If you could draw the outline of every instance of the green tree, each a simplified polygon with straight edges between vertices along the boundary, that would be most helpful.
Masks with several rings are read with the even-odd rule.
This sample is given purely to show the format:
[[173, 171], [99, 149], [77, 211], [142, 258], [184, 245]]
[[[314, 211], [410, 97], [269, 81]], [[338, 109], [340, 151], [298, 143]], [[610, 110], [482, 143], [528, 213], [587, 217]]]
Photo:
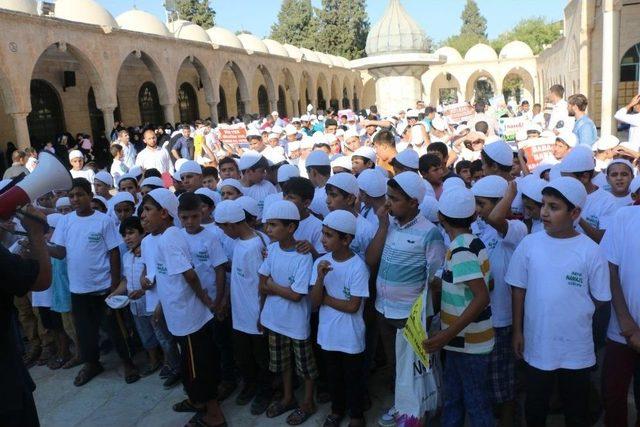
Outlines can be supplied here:
[[460, 31], [460, 35], [474, 35], [481, 39], [487, 39], [487, 21], [481, 14], [477, 3], [473, 0], [468, 0], [461, 15], [462, 22], [462, 26]]
[[463, 57], [469, 49], [476, 44], [486, 42], [486, 38], [481, 37], [477, 35], [468, 33], [466, 34], [461, 34], [452, 36], [442, 42], [442, 46], [449, 46], [455, 48]]
[[199, 25], [205, 29], [209, 29], [215, 25], [215, 12], [211, 7], [208, 0], [175, 0], [175, 10], [179, 18], [189, 21], [195, 24]]
[[365, 0], [322, 0], [322, 7], [316, 10], [319, 20], [319, 28], [314, 49], [336, 55], [343, 56], [349, 59], [355, 59], [364, 56], [365, 52], [366, 39], [370, 28], [370, 24], [366, 10]]
[[508, 42], [516, 40], [522, 41], [530, 46], [534, 54], [539, 54], [547, 44], [548, 46], [561, 37], [562, 25], [562, 21], [554, 22], [549, 22], [541, 17], [535, 17], [522, 20], [512, 29], [501, 34], [494, 40], [490, 43], [498, 53]]
[[311, 49], [315, 48], [316, 34], [318, 27], [318, 18], [314, 13], [314, 9], [310, 0], [284, 0], [278, 13], [277, 22], [272, 25], [270, 38], [282, 43], [287, 43], [296, 46]]

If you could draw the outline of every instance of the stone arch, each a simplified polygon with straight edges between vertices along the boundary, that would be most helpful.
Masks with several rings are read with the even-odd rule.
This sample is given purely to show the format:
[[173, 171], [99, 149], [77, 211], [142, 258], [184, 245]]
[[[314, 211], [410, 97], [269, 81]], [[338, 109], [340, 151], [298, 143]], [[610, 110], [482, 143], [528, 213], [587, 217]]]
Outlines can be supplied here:
[[213, 103], [218, 98], [209, 72], [207, 68], [199, 58], [193, 55], [189, 55], [183, 59], [180, 66], [177, 71], [176, 76], [176, 85], [178, 88], [181, 83], [180, 70], [187, 64], [194, 67], [199, 77], [199, 81], [197, 87], [201, 87], [204, 91], [206, 103]]
[[277, 110], [280, 116], [283, 117], [287, 117], [289, 113], [289, 111], [287, 107], [287, 99], [286, 92], [284, 86], [280, 85], [278, 85], [278, 93]]
[[159, 66], [160, 62], [153, 54], [147, 51], [139, 50], [134, 50], [127, 53], [121, 61], [119, 68], [117, 81], [120, 82], [120, 74], [123, 68], [127, 65], [127, 61], [135, 63], [135, 62], [139, 61], [146, 66], [152, 77], [153, 81], [157, 88], [160, 102], [161, 105], [174, 104], [176, 101], [176, 90], [170, 90], [170, 86], [168, 84], [168, 80], [163, 72], [163, 68]]
[[284, 66], [281, 71], [278, 79], [279, 83], [284, 89], [286, 100], [285, 106], [289, 116], [293, 117], [294, 116], [299, 115], [300, 107], [299, 102], [301, 98], [296, 81], [290, 69]]
[[41, 148], [48, 142], [54, 142], [54, 138], [65, 130], [65, 126], [63, 104], [58, 90], [48, 81], [41, 79], [33, 79], [30, 84], [30, 95], [31, 111], [27, 117], [27, 122], [29, 130], [31, 145], [37, 147]]
[[254, 72], [254, 77], [252, 80], [253, 88], [251, 98], [253, 99], [257, 95], [257, 91], [259, 86], [257, 75], [261, 75], [266, 87], [269, 100], [270, 112], [277, 109], [278, 94], [276, 84], [274, 81], [273, 76], [270, 70], [263, 64], [258, 64]]
[[340, 104], [342, 108], [353, 108], [353, 85], [350, 80], [348, 76], [344, 76], [342, 80], [341, 100]]
[[314, 100], [317, 100], [316, 92], [314, 88], [314, 84], [311, 77], [307, 71], [303, 69], [300, 79], [300, 84], [299, 88], [300, 92], [301, 112], [306, 111], [306, 106], [310, 104], [315, 104]]
[[[227, 118], [235, 116], [242, 112], [246, 111], [246, 106], [251, 100], [247, 75], [237, 62], [233, 61], [227, 61], [221, 68], [217, 77], [217, 82], [218, 88], [223, 90], [226, 98], [226, 107]], [[224, 102], [219, 96], [219, 102]], [[239, 96], [235, 96], [237, 92]]]
[[436, 75], [431, 82], [430, 87], [425, 87], [427, 93], [430, 97], [430, 104], [433, 106], [441, 104], [447, 104], [464, 100], [463, 99], [463, 94], [459, 79], [451, 73], [443, 71]]
[[191, 83], [185, 81], [178, 87], [178, 106], [180, 122], [192, 123], [196, 120], [200, 118], [198, 103], [198, 99], [196, 91]]
[[[465, 88], [465, 92], [464, 96], [467, 101], [476, 101], [476, 89], [478, 89], [478, 82], [487, 82], [490, 84], [493, 94], [498, 93], [500, 89], [497, 85], [498, 81], [493, 75], [493, 74], [486, 70], [480, 69], [472, 73], [468, 78], [466, 82]], [[501, 79], [499, 82], [501, 83]]]
[[268, 95], [267, 90], [264, 85], [260, 85], [258, 89], [258, 93], [257, 97], [258, 103], [258, 113], [262, 116], [266, 116], [270, 114], [269, 107], [269, 99]]
[[[507, 102], [509, 101], [509, 96], [514, 96], [518, 103], [526, 99], [532, 104], [534, 103], [535, 91], [535, 85], [533, 76], [529, 71], [519, 66], [515, 66], [507, 71], [502, 77], [502, 91]], [[506, 83], [508, 83], [510, 76], [516, 76], [521, 80], [522, 84], [519, 92], [514, 94], [507, 93], [507, 90], [510, 89]]]
[[361, 108], [368, 109], [372, 105], [376, 105], [376, 87], [374, 78], [370, 78], [363, 84], [363, 88], [362, 104]]
[[316, 108], [318, 109], [327, 110], [328, 104], [330, 97], [330, 91], [327, 79], [323, 73], [319, 71], [316, 81], [316, 101], [317, 103]]
[[141, 125], [153, 124], [157, 126], [165, 121], [165, 117], [163, 113], [156, 85], [153, 81], [145, 81], [140, 87], [138, 94], [138, 103]]
[[342, 92], [339, 81], [338, 76], [334, 74], [331, 78], [330, 96], [329, 103], [331, 107], [335, 109], [339, 109], [340, 105], [340, 100], [342, 96]]
[[634, 44], [625, 50], [620, 51], [625, 52], [620, 55], [620, 82], [637, 82], [640, 78], [640, 42]]

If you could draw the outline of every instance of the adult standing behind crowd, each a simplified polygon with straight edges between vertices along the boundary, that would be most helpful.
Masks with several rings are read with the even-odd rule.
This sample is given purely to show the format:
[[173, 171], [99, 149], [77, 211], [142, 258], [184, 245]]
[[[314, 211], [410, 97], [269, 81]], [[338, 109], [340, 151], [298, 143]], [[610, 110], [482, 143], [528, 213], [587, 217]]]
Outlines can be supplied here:
[[548, 125], [548, 129], [555, 130], [559, 128], [567, 127], [568, 117], [569, 119], [568, 104], [564, 99], [565, 90], [563, 86], [557, 84], [550, 87], [548, 95], [548, 99], [553, 105], [553, 106]]
[[151, 128], [144, 131], [143, 138], [146, 148], [137, 155], [135, 165], [141, 167], [146, 170], [151, 169], [157, 169], [162, 174], [173, 174], [174, 170], [171, 160], [167, 151], [158, 146], [156, 132]]
[[28, 233], [30, 259], [23, 259], [19, 256], [10, 253], [4, 246], [0, 247], [0, 268], [3, 273], [0, 283], [0, 346], [1, 350], [0, 355], [0, 392], [3, 397], [0, 401], [0, 424], [9, 427], [28, 427], [39, 426], [37, 411], [32, 395], [35, 385], [22, 361], [22, 340], [19, 330], [17, 313], [13, 303], [14, 297], [22, 297], [30, 291], [45, 291], [51, 283], [51, 264], [46, 246], [43, 223], [47, 223], [45, 217], [34, 208], [29, 206], [27, 212], [40, 218], [42, 222], [27, 218], [22, 219], [22, 224]]
[[181, 158], [186, 159], [194, 159], [194, 141], [191, 135], [191, 129], [188, 123], [181, 126], [181, 131], [182, 135], [178, 138], [171, 148], [171, 153], [175, 160], [177, 160]]
[[572, 132], [576, 135], [579, 144], [587, 145], [591, 147], [595, 142], [598, 139], [596, 127], [592, 119], [587, 115], [586, 110], [588, 103], [586, 96], [579, 94], [573, 94], [568, 99], [568, 113], [570, 117], [575, 117], [576, 121]]

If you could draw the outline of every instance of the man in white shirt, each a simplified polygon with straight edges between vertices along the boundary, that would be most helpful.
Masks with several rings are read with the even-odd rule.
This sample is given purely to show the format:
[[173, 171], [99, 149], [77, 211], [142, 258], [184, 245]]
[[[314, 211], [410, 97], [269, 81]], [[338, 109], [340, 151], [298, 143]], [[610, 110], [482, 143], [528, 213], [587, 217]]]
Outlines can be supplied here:
[[640, 94], [636, 94], [627, 105], [616, 112], [614, 116], [617, 121], [630, 125], [628, 140], [634, 147], [640, 147]]
[[157, 169], [162, 174], [168, 173], [173, 175], [174, 171], [174, 168], [170, 158], [168, 152], [157, 146], [157, 138], [155, 132], [151, 129], [147, 129], [143, 135], [143, 140], [146, 146], [147, 147], [137, 155], [135, 165], [141, 167], [145, 170], [152, 169]]
[[563, 98], [565, 90], [563, 86], [557, 84], [550, 87], [548, 95], [548, 98], [553, 105], [551, 115], [548, 126], [548, 129], [553, 130], [567, 126], [569, 120], [568, 105], [567, 101]]

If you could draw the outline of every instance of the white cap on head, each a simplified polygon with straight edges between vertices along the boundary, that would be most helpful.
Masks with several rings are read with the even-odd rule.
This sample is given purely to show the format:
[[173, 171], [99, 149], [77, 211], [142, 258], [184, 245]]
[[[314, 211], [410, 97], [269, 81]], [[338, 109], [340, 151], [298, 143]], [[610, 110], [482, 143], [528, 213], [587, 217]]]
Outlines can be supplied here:
[[102, 170], [95, 174], [95, 175], [94, 179], [99, 181], [110, 187], [114, 186], [113, 185], [113, 178], [112, 176], [109, 172]]
[[196, 161], [192, 160], [188, 160], [185, 162], [183, 162], [179, 169], [179, 172], [181, 176], [188, 173], [201, 175], [202, 173], [202, 168]]
[[305, 161], [305, 167], [314, 166], [330, 166], [330, 161], [329, 157], [325, 151], [317, 150], [313, 150], [309, 155]]
[[269, 205], [263, 215], [263, 222], [270, 220], [300, 220], [300, 215], [298, 209], [295, 204], [289, 201], [285, 200], [278, 200]]
[[189, 161], [190, 160], [183, 158], [179, 158], [181, 159], [177, 159], [174, 164], [174, 168], [176, 172], [180, 173], [180, 172], [182, 165], [183, 165]]
[[128, 173], [132, 176], [136, 178], [136, 179], [142, 176], [143, 175], [143, 171], [141, 167], [136, 165], [136, 166], [131, 167]]
[[553, 165], [549, 171], [549, 181], [551, 181], [558, 178], [562, 176], [561, 171], [561, 163], [556, 163], [558, 164]]
[[109, 206], [109, 205], [108, 201], [102, 196], [98, 195], [94, 195], [92, 198], [92, 200], [98, 200], [107, 210]]
[[213, 202], [214, 206], [218, 204], [221, 200], [221, 197], [219, 193], [210, 189], [206, 187], [202, 187], [197, 189], [194, 193], [205, 197], [209, 199]]
[[474, 194], [468, 189], [456, 186], [447, 190], [442, 193], [438, 202], [438, 209], [441, 214], [447, 217], [457, 219], [463, 219], [468, 218], [474, 215], [476, 207]]
[[238, 165], [241, 172], [250, 168], [260, 161], [263, 156], [259, 153], [255, 151], [249, 150], [244, 152], [244, 154], [239, 158]]
[[459, 187], [466, 188], [466, 183], [460, 178], [456, 176], [448, 178], [443, 182], [443, 191], [445, 191], [450, 188], [457, 187], [455, 186]]
[[331, 166], [332, 168], [337, 167], [339, 167], [352, 171], [352, 165], [351, 156], [339, 156], [331, 162]]
[[271, 140], [273, 139], [278, 140], [280, 139], [280, 134], [271, 132], [268, 136], [268, 139]]
[[497, 163], [503, 166], [511, 166], [513, 163], [513, 150], [504, 140], [499, 139], [492, 142], [487, 141], [484, 146], [483, 150], [488, 157]]
[[525, 131], [526, 133], [531, 132], [536, 132], [540, 134], [542, 133], [542, 129], [540, 125], [536, 123], [531, 122], [526, 126]]
[[423, 132], [422, 133], [423, 125], [421, 124], [417, 124], [411, 127], [411, 144], [415, 146], [418, 145], [418, 146], [424, 144], [425, 140]]
[[610, 135], [603, 135], [593, 144], [593, 151], [597, 150], [602, 151], [608, 150], [614, 148], [620, 144], [620, 140], [616, 136]]
[[249, 128], [246, 135], [247, 140], [254, 138], [262, 138], [260, 130], [253, 128]]
[[509, 183], [502, 177], [495, 175], [491, 175], [482, 178], [475, 183], [471, 189], [474, 195], [479, 197], [498, 198], [504, 197]]
[[353, 129], [349, 129], [344, 133], [344, 137], [345, 141], [351, 138], [353, 138], [355, 137], [359, 138], [359, 134], [358, 131], [352, 128]]
[[560, 171], [563, 173], [574, 173], [594, 170], [595, 166], [595, 162], [591, 148], [586, 145], [578, 145], [571, 150], [564, 158], [560, 164]]
[[548, 171], [555, 165], [560, 163], [554, 158], [548, 158], [544, 160], [532, 171], [532, 175], [534, 175], [537, 177], [541, 178], [541, 175], [546, 171]]
[[331, 212], [325, 217], [323, 221], [323, 225], [331, 229], [348, 234], [355, 236], [356, 232], [356, 217], [352, 213], [345, 210], [336, 210]]
[[376, 163], [376, 152], [374, 148], [367, 146], [362, 146], [364, 147], [359, 147], [353, 154], [353, 156], [357, 156], [365, 158], [370, 160], [371, 162]]
[[416, 120], [419, 116], [419, 112], [417, 110], [413, 109], [408, 109], [406, 113], [406, 117], [407, 119], [412, 118], [416, 118]]
[[296, 127], [290, 124], [288, 125], [286, 125], [284, 130], [286, 135], [294, 135], [298, 133], [298, 131]]
[[279, 116], [279, 115], [278, 111], [275, 110], [271, 112], [271, 115], [274, 116]]
[[112, 209], [116, 209], [114, 208], [119, 204], [124, 202], [128, 202], [134, 205], [135, 205], [135, 201], [133, 195], [130, 193], [126, 191], [122, 191], [117, 193], [109, 200], [109, 204]]
[[272, 165], [278, 164], [286, 161], [287, 160], [283, 153], [283, 150], [277, 149], [275, 150], [269, 150], [269, 151], [265, 156], [265, 157], [271, 164]]
[[237, 223], [245, 220], [246, 216], [243, 207], [235, 200], [224, 200], [219, 203], [216, 207], [214, 214], [214, 219], [216, 223], [222, 224]]
[[560, 140], [565, 143], [565, 144], [571, 148], [575, 147], [578, 143], [576, 135], [571, 131], [563, 128], [556, 137], [556, 140]]
[[640, 174], [639, 176], [635, 176], [632, 180], [629, 187], [629, 191], [632, 193], [634, 193], [638, 192], [639, 189], [640, 191]]
[[298, 141], [289, 141], [288, 143], [287, 141], [287, 146], [289, 153], [293, 152], [294, 151], [300, 150], [300, 142]]
[[327, 183], [357, 197], [359, 194], [359, 188], [358, 183], [354, 175], [349, 173], [343, 172], [336, 174], [332, 175], [327, 182]]
[[164, 187], [164, 183], [162, 179], [158, 177], [154, 176], [150, 177], [148, 177], [143, 180], [141, 184], [141, 187], [146, 186], [155, 186], [160, 188]]
[[559, 192], [570, 202], [577, 207], [583, 208], [587, 198], [587, 193], [583, 184], [575, 178], [571, 177], [562, 176], [549, 182], [543, 189], [552, 188]]
[[409, 197], [416, 199], [420, 204], [425, 196], [426, 190], [424, 181], [416, 172], [406, 171], [408, 172], [403, 172], [395, 176], [393, 179]]
[[291, 119], [291, 123], [300, 123], [301, 121], [302, 120], [298, 117], [294, 117]]
[[547, 186], [548, 182], [544, 180], [533, 175], [528, 175], [518, 182], [518, 187], [519, 191], [525, 196], [533, 200], [538, 203], [542, 203], [542, 189]]
[[300, 142], [300, 149], [313, 149], [314, 146], [316, 142], [313, 137], [303, 136], [302, 140]]
[[84, 157], [83, 153], [79, 150], [73, 150], [69, 152], [69, 161], [70, 161], [76, 158], [80, 158], [84, 159]]
[[419, 156], [417, 152], [411, 149], [408, 149], [398, 153], [393, 160], [399, 163], [404, 167], [412, 169], [416, 171], [419, 169]]
[[630, 161], [627, 160], [622, 158], [617, 158], [619, 159], [613, 159], [609, 164], [606, 170], [608, 173], [608, 169], [613, 165], [617, 164], [621, 164], [627, 166], [630, 170], [633, 175], [635, 173], [635, 169], [633, 165]]
[[257, 200], [251, 197], [245, 196], [241, 196], [236, 200], [246, 212], [259, 219], [260, 215], [260, 208]]
[[137, 181], [136, 177], [130, 173], [125, 173], [118, 178], [117, 185], [119, 186], [121, 182], [128, 179], [129, 180]]
[[300, 177], [300, 172], [297, 166], [289, 164], [284, 164], [278, 168], [277, 175], [277, 182], [280, 183], [286, 182], [288, 180], [293, 177]]
[[236, 179], [232, 178], [226, 178], [228, 179], [224, 179], [219, 185], [220, 190], [221, 189], [226, 186], [228, 186], [232, 187], [236, 189], [242, 194], [244, 194], [244, 187], [240, 181]]
[[[60, 209], [61, 207], [70, 206], [71, 206], [71, 203], [69, 197], [61, 197], [57, 199], [55, 207], [57, 208], [55, 209]], [[131, 196], [132, 198], [134, 197], [132, 196]]]
[[178, 219], [178, 199], [170, 190], [163, 188], [159, 189], [155, 189], [149, 192], [147, 195], [153, 198], [162, 208], [166, 210], [173, 219]]
[[421, 214], [430, 221], [435, 223], [439, 221], [438, 218], [438, 201], [433, 197], [429, 195], [425, 195], [423, 200], [419, 207]]
[[431, 124], [431, 126], [435, 129], [439, 131], [445, 131], [447, 128], [447, 123], [441, 116], [437, 115], [432, 119]]
[[304, 114], [300, 117], [300, 121], [302, 122], [306, 122], [310, 121], [310, 119], [309, 115], [305, 114]]
[[182, 182], [181, 176], [179, 172], [180, 171], [174, 171], [174, 173], [172, 175], [173, 180], [177, 181], [178, 182]]
[[276, 125], [275, 125], [270, 129], [269, 133], [271, 133], [282, 134], [284, 130], [282, 126]]
[[360, 190], [367, 194], [368, 196], [376, 198], [378, 197], [382, 197], [386, 194], [387, 186], [387, 180], [377, 169], [365, 169], [358, 175], [357, 180]]

